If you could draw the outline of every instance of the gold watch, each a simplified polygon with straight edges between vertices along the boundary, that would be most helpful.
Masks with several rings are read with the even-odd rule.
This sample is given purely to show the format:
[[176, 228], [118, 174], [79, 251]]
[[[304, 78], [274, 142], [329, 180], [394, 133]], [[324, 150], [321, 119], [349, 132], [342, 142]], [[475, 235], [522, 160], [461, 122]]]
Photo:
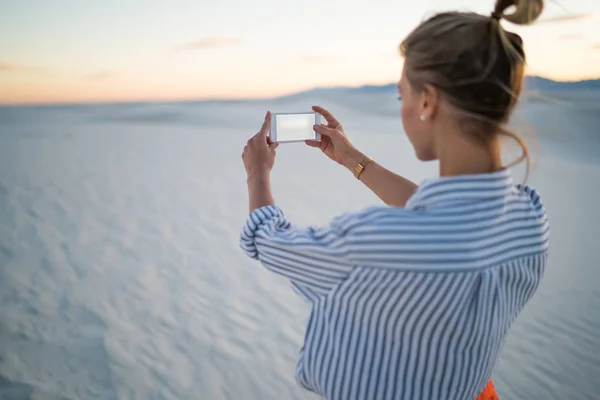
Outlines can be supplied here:
[[365, 156], [365, 158], [355, 166], [354, 172], [354, 176], [358, 179], [359, 179], [366, 166], [371, 162], [374, 160], [367, 156]]

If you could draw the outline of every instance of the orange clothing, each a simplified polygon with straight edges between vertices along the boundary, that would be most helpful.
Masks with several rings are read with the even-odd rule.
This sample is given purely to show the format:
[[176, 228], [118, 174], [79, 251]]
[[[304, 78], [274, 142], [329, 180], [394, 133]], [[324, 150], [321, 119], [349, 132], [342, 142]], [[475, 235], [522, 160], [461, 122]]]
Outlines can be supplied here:
[[481, 393], [477, 398], [476, 400], [499, 400], [499, 398], [497, 394], [493, 383], [491, 379], [487, 385]]

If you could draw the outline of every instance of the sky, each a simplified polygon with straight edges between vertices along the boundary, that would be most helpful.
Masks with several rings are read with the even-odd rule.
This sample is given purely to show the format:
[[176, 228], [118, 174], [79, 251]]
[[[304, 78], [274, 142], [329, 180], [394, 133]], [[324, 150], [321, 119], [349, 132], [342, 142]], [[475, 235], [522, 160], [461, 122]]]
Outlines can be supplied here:
[[[402, 38], [424, 18], [438, 11], [463, 10], [489, 14], [493, 7], [493, 0], [420, 0], [412, 2], [396, 0], [168, 0], [61, 0], [0, 0], [0, 104], [28, 104], [196, 99], [213, 98], [263, 98], [321, 86], [380, 84], [397, 81], [403, 63], [396, 50]], [[523, 35], [528, 57], [528, 73], [558, 80], [576, 80], [600, 77], [600, 0], [556, 0], [547, 2], [545, 11], [539, 22], [530, 27], [517, 27], [503, 21], [504, 27]]]

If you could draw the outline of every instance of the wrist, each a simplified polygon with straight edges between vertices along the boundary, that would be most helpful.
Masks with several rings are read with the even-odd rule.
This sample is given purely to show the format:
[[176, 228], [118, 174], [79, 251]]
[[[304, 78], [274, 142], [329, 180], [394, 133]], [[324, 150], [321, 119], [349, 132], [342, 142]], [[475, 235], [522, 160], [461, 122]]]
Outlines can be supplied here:
[[270, 175], [269, 171], [259, 171], [247, 175], [247, 184], [250, 185], [266, 185], [270, 184]]
[[343, 160], [342, 165], [346, 168], [352, 172], [354, 172], [356, 166], [365, 158], [365, 154], [356, 149], [354, 149], [346, 155]]
[[275, 204], [271, 189], [270, 174], [268, 171], [265, 173], [259, 173], [249, 174], [247, 178], [249, 205], [249, 212], [251, 213], [255, 210], [262, 207]]

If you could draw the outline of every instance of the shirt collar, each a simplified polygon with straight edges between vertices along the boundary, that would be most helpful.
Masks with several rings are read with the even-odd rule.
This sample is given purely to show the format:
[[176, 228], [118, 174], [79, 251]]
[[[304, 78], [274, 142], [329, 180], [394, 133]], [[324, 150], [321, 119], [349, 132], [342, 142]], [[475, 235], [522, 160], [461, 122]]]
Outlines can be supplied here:
[[481, 200], [506, 196], [516, 190], [514, 183], [508, 169], [503, 169], [495, 172], [479, 174], [439, 177], [439, 178], [424, 180], [411, 198], [407, 201], [406, 209], [418, 209], [435, 207], [453, 203], [459, 203], [479, 201]]

